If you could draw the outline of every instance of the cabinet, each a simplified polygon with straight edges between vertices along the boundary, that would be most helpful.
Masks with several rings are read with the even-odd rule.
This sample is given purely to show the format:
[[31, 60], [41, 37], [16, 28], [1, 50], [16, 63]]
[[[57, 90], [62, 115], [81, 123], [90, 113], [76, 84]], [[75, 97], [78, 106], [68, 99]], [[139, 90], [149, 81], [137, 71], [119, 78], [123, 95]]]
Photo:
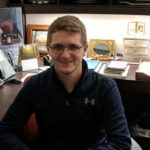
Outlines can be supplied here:
[[[40, 4], [36, 3], [34, 4], [33, 5], [32, 0], [9, 0], [7, 6], [19, 6], [23, 7], [24, 13], [29, 14], [33, 14], [52, 13], [76, 13], [95, 14], [121, 14], [146, 15], [150, 15], [150, 10], [149, 12], [150, 6], [150, 5], [145, 4], [139, 5], [141, 4], [131, 3], [130, 4], [130, 0], [126, 0], [123, 4], [123, 1], [121, 0], [77, 0], [68, 1], [66, 0], [49, 0], [50, 1], [47, 3]], [[45, 1], [49, 1], [47, 0], [45, 0]], [[37, 0], [33, 0], [35, 1]]]
[[150, 55], [149, 48], [150, 40], [148, 39], [139, 39], [129, 38], [125, 38], [124, 41], [124, 52], [127, 60], [128, 60], [132, 59], [130, 60], [140, 61], [141, 58], [145, 59], [146, 58]]

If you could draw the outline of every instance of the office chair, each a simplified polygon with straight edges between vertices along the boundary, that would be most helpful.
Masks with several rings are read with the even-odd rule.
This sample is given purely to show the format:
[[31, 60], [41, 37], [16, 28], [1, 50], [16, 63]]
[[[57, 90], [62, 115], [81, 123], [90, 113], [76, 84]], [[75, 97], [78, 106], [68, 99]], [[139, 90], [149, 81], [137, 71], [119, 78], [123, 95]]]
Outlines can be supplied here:
[[[24, 132], [23, 137], [27, 145], [31, 146], [35, 141], [37, 136], [38, 136], [38, 127], [35, 117], [35, 113], [32, 113], [32, 114], [28, 120], [24, 127]], [[33, 75], [26, 77], [23, 83], [23, 86], [27, 83], [32, 76]]]

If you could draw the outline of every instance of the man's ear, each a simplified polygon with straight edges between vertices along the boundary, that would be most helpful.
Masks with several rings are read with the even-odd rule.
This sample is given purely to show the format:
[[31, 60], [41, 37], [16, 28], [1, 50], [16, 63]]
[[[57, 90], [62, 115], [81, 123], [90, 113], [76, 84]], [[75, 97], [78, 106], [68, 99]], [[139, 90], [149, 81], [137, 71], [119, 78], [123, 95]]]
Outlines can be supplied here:
[[87, 43], [84, 47], [84, 51], [83, 56], [85, 56], [88, 48], [88, 44]]
[[49, 46], [47, 46], [47, 50], [50, 57], [51, 55], [51, 51]]

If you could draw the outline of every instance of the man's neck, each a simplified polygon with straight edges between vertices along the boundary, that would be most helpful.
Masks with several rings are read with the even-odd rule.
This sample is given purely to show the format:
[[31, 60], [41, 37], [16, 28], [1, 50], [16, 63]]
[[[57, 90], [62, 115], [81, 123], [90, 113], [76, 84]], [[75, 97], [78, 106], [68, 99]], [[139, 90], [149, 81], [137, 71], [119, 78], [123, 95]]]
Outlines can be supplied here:
[[82, 75], [82, 70], [80, 73], [76, 74], [68, 74], [58, 75], [59, 80], [60, 80], [67, 91], [69, 93], [71, 93], [72, 92], [79, 81]]

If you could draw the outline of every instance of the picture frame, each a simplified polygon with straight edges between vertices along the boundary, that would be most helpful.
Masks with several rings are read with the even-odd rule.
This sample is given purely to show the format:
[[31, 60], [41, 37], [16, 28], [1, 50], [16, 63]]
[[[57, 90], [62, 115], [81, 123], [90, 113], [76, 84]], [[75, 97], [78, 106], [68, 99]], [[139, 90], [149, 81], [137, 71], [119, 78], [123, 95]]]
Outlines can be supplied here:
[[109, 59], [111, 55], [114, 55], [114, 46], [115, 42], [114, 40], [110, 40], [96, 39], [90, 39], [89, 43], [89, 47], [88, 56], [89, 57], [92, 59], [107, 60]]
[[19, 47], [24, 44], [24, 33], [25, 25], [23, 20], [23, 16], [22, 9], [21, 7], [1, 7], [0, 10], [0, 48], [9, 60], [9, 56], [11, 57], [12, 61], [11, 60], [12, 66], [16, 67], [18, 65], [18, 61]]
[[136, 22], [129, 22], [128, 25], [128, 32], [126, 32], [130, 35], [134, 35], [136, 32]]
[[34, 69], [38, 69], [38, 58], [37, 49], [35, 44], [26, 44], [21, 46], [20, 45], [19, 52], [19, 57], [18, 62], [22, 67], [22, 71], [30, 70]]
[[136, 25], [136, 33], [144, 34], [145, 32], [145, 23], [143, 22], [137, 22]]
[[129, 35], [142, 34], [144, 35], [145, 33], [145, 23], [143, 22], [129, 22], [128, 25], [128, 33]]
[[19, 47], [19, 58], [20, 60], [24, 60], [29, 59], [38, 58], [37, 50], [36, 49], [36, 45], [34, 44], [26, 44]]
[[49, 25], [38, 25], [28, 24], [27, 29], [27, 44], [36, 44], [37, 46], [37, 50], [38, 50], [41, 57], [48, 54], [46, 44], [47, 36]]

